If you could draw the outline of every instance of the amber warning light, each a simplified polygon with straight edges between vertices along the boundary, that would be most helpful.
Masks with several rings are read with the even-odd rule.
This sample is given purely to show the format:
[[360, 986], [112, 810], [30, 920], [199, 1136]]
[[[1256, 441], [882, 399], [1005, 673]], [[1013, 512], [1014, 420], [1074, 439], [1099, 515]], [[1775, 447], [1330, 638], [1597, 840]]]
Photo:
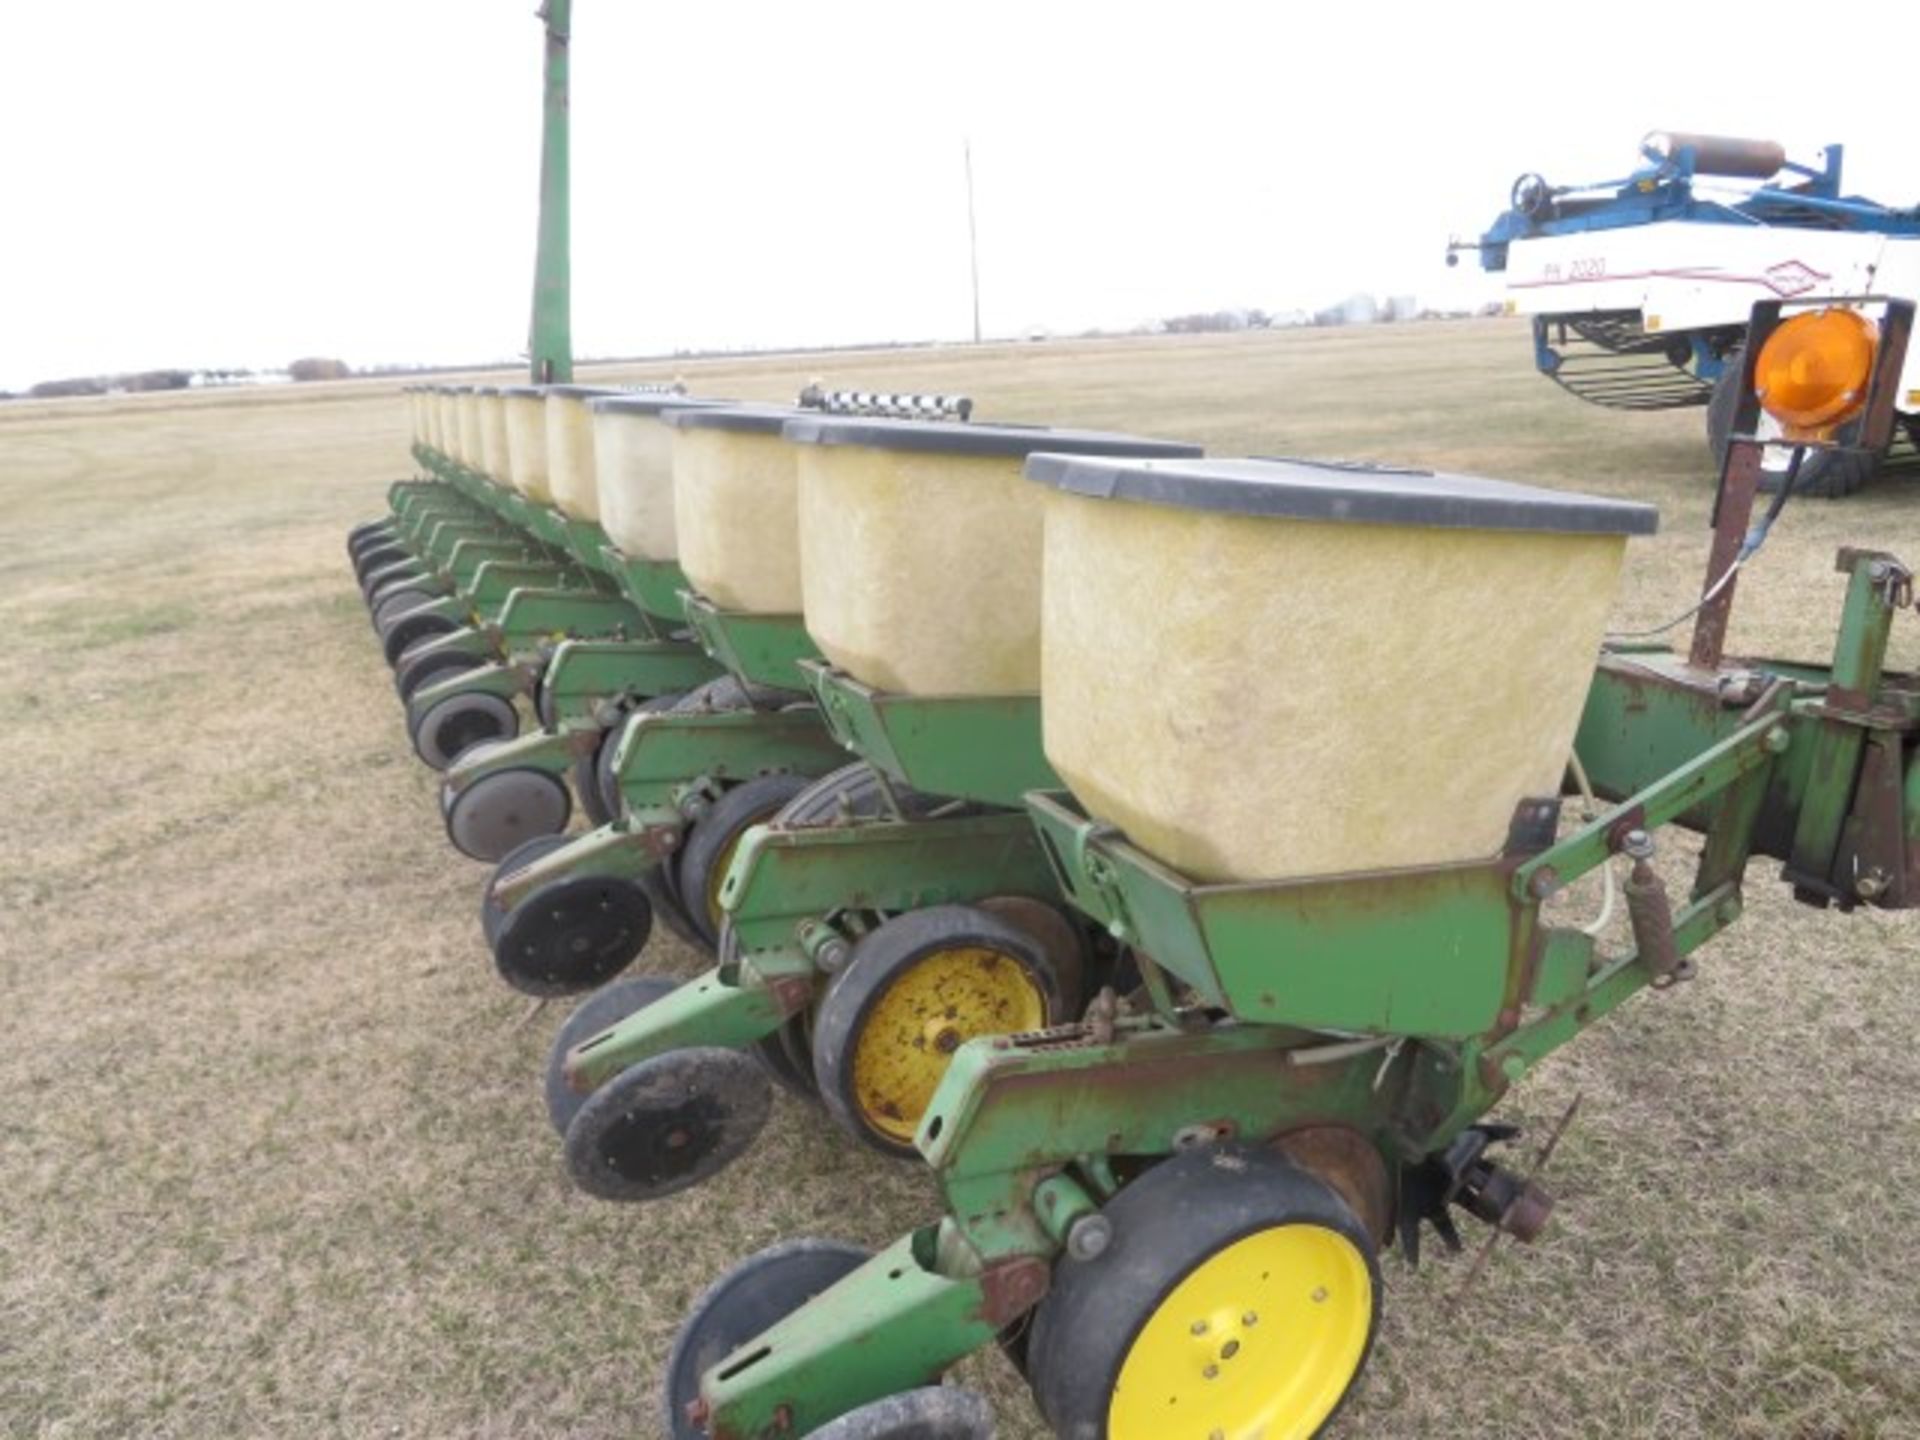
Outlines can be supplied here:
[[1851, 309], [1830, 308], [1802, 313], [1782, 322], [1765, 341], [1754, 367], [1755, 396], [1791, 440], [1823, 440], [1865, 408], [1880, 332], [1874, 321]]

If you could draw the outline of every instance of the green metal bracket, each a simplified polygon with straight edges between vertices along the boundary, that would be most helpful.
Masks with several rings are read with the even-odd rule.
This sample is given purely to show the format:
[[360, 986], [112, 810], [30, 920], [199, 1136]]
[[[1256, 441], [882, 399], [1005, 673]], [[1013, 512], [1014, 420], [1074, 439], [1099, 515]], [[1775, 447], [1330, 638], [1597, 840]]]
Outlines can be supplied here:
[[1255, 1143], [1306, 1125], [1341, 1125], [1381, 1141], [1410, 1097], [1406, 1070], [1385, 1042], [1330, 1041], [1284, 1027], [1208, 1023], [1195, 1017], [1186, 1024], [1130, 1019], [1103, 1036], [1091, 1025], [973, 1040], [958, 1049], [921, 1122], [915, 1143], [934, 1169], [951, 1214], [984, 1261], [1049, 1252], [1054, 1242], [1031, 1201], [1033, 1187], [1059, 1168], [1082, 1157], [1167, 1155], [1189, 1146], [1233, 1138]]
[[550, 721], [563, 727], [588, 726], [597, 729], [611, 717], [602, 718], [602, 708], [625, 697], [645, 698], [688, 691], [720, 675], [720, 668], [696, 646], [664, 640], [570, 640], [561, 643], [552, 653], [542, 679], [543, 708]]
[[799, 670], [819, 700], [828, 725], [841, 743], [901, 783], [926, 793], [1017, 808], [1028, 791], [1063, 788], [1042, 751], [1039, 697], [1032, 695], [924, 697], [876, 690], [822, 661], [801, 661]]
[[603, 551], [603, 569], [614, 576], [621, 590], [643, 612], [672, 626], [685, 626], [686, 618], [683, 597], [689, 583], [677, 562], [648, 560], [627, 556], [609, 544]]
[[507, 654], [517, 656], [536, 653], [542, 646], [570, 638], [619, 638], [645, 632], [645, 622], [626, 599], [592, 590], [554, 591], [518, 589], [509, 597], [496, 622]]
[[1267, 1023], [1404, 1035], [1465, 1036], [1486, 1029], [1498, 1015], [1507, 985], [1516, 921], [1505, 899], [1505, 873], [1495, 864], [1460, 865], [1313, 880], [1232, 885], [1196, 885], [1082, 814], [1066, 796], [1033, 794], [1027, 801], [1062, 889], [1077, 907], [1193, 988], [1206, 1003], [1225, 1005], [1243, 1019]]
[[677, 811], [655, 810], [636, 814], [630, 810], [622, 820], [605, 825], [572, 839], [569, 843], [494, 881], [487, 894], [488, 903], [503, 912], [508, 912], [544, 885], [558, 880], [599, 875], [632, 877], [640, 875], [660, 861], [670, 848], [661, 846], [662, 835], [676, 837], [686, 821]]
[[998, 1331], [1041, 1298], [1050, 1275], [1044, 1262], [1028, 1258], [980, 1274], [956, 1278], [938, 1273], [931, 1262], [939, 1237], [933, 1227], [902, 1238], [796, 1313], [713, 1366], [702, 1379], [703, 1421], [712, 1440], [759, 1440], [763, 1437], [804, 1434], [869, 1401], [932, 1382], [958, 1359], [993, 1340]]
[[541, 730], [520, 734], [512, 739], [470, 749], [442, 774], [442, 795], [448, 801], [491, 775], [508, 771], [529, 770], [564, 776], [580, 757], [591, 754], [597, 740], [597, 731], [577, 728], [560, 732]]
[[748, 965], [730, 974], [724, 967], [711, 970], [576, 1046], [565, 1059], [566, 1082], [578, 1092], [589, 1093], [632, 1065], [673, 1050], [694, 1047], [741, 1048], [772, 1033], [809, 1003], [813, 989], [810, 977], [764, 976]]
[[673, 807], [691, 783], [707, 777], [723, 782], [744, 780], [763, 773], [790, 772], [805, 775], [821, 775], [845, 762], [813, 707], [792, 710], [640, 714], [629, 719], [613, 763], [622, 795], [630, 811]]
[[820, 657], [806, 631], [802, 618], [794, 615], [768, 615], [723, 611], [705, 599], [687, 591], [683, 597], [687, 619], [710, 654], [744, 683], [804, 693], [807, 687], [798, 662]]
[[746, 833], [720, 891], [743, 955], [758, 961], [763, 954], [805, 954], [799, 938], [803, 926], [849, 911], [897, 913], [942, 903], [963, 903], [1003, 894], [1056, 899], [1055, 886], [1031, 823], [1023, 811], [943, 819], [868, 819], [802, 828], [759, 826]]
[[[491, 663], [472, 669], [457, 672], [445, 678], [422, 685], [409, 699], [408, 708], [414, 715], [424, 715], [428, 709], [444, 700], [463, 695], [490, 695], [509, 700], [532, 693], [534, 680], [527, 667], [517, 664]], [[457, 636], [444, 636], [435, 642], [436, 651], [442, 648], [442, 641], [453, 641]]]
[[517, 591], [527, 589], [555, 590], [568, 588], [568, 581], [578, 581], [578, 572], [540, 561], [522, 562], [488, 561], [477, 570], [467, 594], [475, 611], [495, 623], [511, 597]]

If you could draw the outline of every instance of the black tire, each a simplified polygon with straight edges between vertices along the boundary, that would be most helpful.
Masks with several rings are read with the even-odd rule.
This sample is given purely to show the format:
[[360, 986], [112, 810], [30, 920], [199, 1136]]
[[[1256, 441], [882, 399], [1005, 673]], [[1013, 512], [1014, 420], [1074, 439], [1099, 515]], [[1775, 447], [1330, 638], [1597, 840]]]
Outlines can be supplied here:
[[[938, 1076], [957, 1045], [981, 1035], [1016, 1032], [1063, 1019], [1058, 978], [1044, 946], [1026, 931], [974, 906], [940, 905], [895, 916], [861, 938], [820, 999], [812, 1024], [813, 1069], [823, 1102], [845, 1130], [881, 1153], [905, 1159], [917, 1155], [912, 1138]], [[879, 1008], [898, 982], [935, 956], [959, 950], [989, 950], [994, 958], [987, 965], [1014, 965], [1027, 982], [1026, 991], [986, 997], [985, 1008], [1003, 1011], [1004, 1020], [990, 1029], [970, 1019], [931, 1042], [924, 1037], [925, 1021], [917, 1017], [889, 1037], [875, 1028], [892, 1022]], [[927, 1056], [911, 1090], [880, 1097], [877, 1111], [869, 1114], [856, 1090], [861, 1046], [870, 1043], [917, 1051]], [[1017, 1016], [1006, 1012], [1022, 1003], [1032, 1006], [1032, 1013]]]
[[399, 618], [409, 611], [433, 603], [441, 597], [409, 583], [401, 583], [383, 588], [370, 603], [370, 618], [376, 633], [384, 639], [386, 633]]
[[[1313, 1421], [1315, 1434], [1338, 1411], [1365, 1365], [1379, 1322], [1381, 1285], [1375, 1247], [1363, 1226], [1329, 1186], [1267, 1149], [1220, 1146], [1189, 1151], [1156, 1165], [1122, 1189], [1103, 1209], [1113, 1233], [1106, 1250], [1093, 1260], [1061, 1259], [1055, 1263], [1052, 1286], [1034, 1315], [1027, 1351], [1029, 1379], [1039, 1406], [1056, 1434], [1104, 1440], [1126, 1357], [1148, 1322], [1192, 1271], [1238, 1241], [1283, 1226], [1313, 1226], [1339, 1236], [1364, 1262], [1368, 1315], [1365, 1334], [1345, 1384], [1323, 1415], [1288, 1418]], [[1257, 1302], [1254, 1323], [1229, 1322], [1233, 1332], [1194, 1330], [1196, 1346], [1222, 1346], [1221, 1364], [1243, 1356], [1249, 1371], [1261, 1365]], [[1340, 1270], [1341, 1283], [1360, 1284], [1343, 1247], [1336, 1247], [1347, 1264]], [[1270, 1277], [1248, 1273], [1249, 1293], [1259, 1297]], [[1268, 1334], [1283, 1329], [1268, 1314]]]
[[571, 815], [572, 799], [566, 783], [550, 773], [524, 767], [494, 771], [446, 799], [444, 790], [441, 808], [446, 832], [454, 847], [469, 858], [494, 863], [531, 839], [558, 835], [565, 831]]
[[677, 989], [676, 982], [658, 976], [632, 976], [619, 979], [592, 993], [574, 1009], [557, 1033], [550, 1049], [544, 1077], [544, 1095], [549, 1118], [557, 1132], [564, 1137], [575, 1115], [588, 1097], [568, 1086], [564, 1071], [565, 1056], [577, 1045], [647, 1007]]
[[360, 551], [375, 543], [376, 539], [383, 541], [391, 538], [393, 521], [391, 517], [361, 523], [348, 530], [346, 544], [349, 554], [356, 557]]
[[744, 1153], [764, 1126], [771, 1109], [771, 1083], [756, 1063], [740, 1051], [716, 1047], [691, 1047], [662, 1053], [623, 1070], [593, 1092], [574, 1115], [564, 1142], [569, 1173], [580, 1189], [598, 1198], [619, 1202], [646, 1202], [661, 1199], [706, 1181]]
[[564, 835], [543, 835], [528, 840], [511, 851], [497, 863], [482, 894], [480, 909], [480, 922], [483, 935], [490, 949], [508, 913], [492, 903], [493, 888], [502, 880], [541, 857], [570, 844], [571, 837]]
[[410, 701], [409, 728], [416, 753], [423, 762], [437, 770], [446, 770], [474, 745], [511, 739], [518, 734], [518, 711], [502, 697], [479, 692], [466, 692], [442, 698], [415, 715]]
[[413, 645], [433, 637], [452, 633], [461, 628], [451, 619], [436, 612], [409, 614], [396, 618], [381, 637], [382, 650], [389, 666], [397, 668], [405, 652]]
[[[1866, 486], [1878, 473], [1883, 457], [1859, 450], [1814, 450], [1807, 451], [1795, 486], [1795, 495], [1833, 499], [1844, 498]], [[1723, 468], [1738, 402], [1743, 366], [1741, 351], [1730, 352], [1725, 366], [1715, 383], [1707, 409], [1707, 434], [1716, 484]], [[1762, 470], [1759, 487], [1764, 494], [1777, 491], [1784, 478], [1784, 470]]]
[[758, 776], [728, 790], [688, 828], [686, 842], [676, 859], [677, 892], [692, 928], [709, 951], [717, 947], [721, 917], [715, 913], [717, 891], [739, 842], [752, 827], [771, 820], [811, 783], [804, 777], [788, 774]]
[[875, 1401], [810, 1432], [810, 1440], [994, 1440], [995, 1432], [993, 1412], [983, 1397], [964, 1388], [935, 1385], [908, 1391]]
[[439, 650], [404, 657], [394, 671], [395, 687], [402, 701], [410, 701], [417, 692], [429, 683], [481, 667], [487, 662], [477, 656], [461, 651]]
[[643, 891], [628, 877], [578, 874], [543, 885], [515, 906], [496, 929], [491, 946], [497, 972], [513, 989], [540, 998], [581, 994], [599, 987], [628, 966], [643, 951], [652, 927], [652, 908]]
[[865, 1249], [836, 1241], [802, 1239], [775, 1245], [738, 1263], [696, 1299], [679, 1328], [667, 1361], [663, 1384], [664, 1434], [672, 1440], [707, 1440], [707, 1431], [694, 1425], [687, 1410], [698, 1397], [700, 1377], [713, 1365], [858, 1269], [871, 1257]]
[[355, 572], [364, 585], [367, 576], [380, 568], [413, 558], [409, 551], [397, 542], [389, 540], [362, 550], [353, 560]]

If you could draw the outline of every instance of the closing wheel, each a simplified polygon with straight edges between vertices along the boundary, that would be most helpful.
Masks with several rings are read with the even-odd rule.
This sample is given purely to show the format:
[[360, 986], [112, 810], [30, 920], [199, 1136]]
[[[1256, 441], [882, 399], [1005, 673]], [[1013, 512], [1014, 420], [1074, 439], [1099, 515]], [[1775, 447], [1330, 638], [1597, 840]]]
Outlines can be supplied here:
[[388, 517], [357, 524], [348, 531], [346, 543], [349, 554], [357, 556], [360, 551], [379, 540], [388, 539], [391, 535], [392, 518]]
[[694, 930], [709, 950], [717, 946], [720, 928], [725, 915], [720, 903], [720, 894], [730, 863], [749, 829], [770, 820], [811, 783], [806, 778], [789, 774], [758, 776], [727, 791], [690, 826], [686, 843], [678, 858], [678, 892]]
[[375, 631], [384, 638], [385, 633], [400, 616], [409, 610], [431, 603], [440, 597], [415, 585], [402, 583], [398, 585], [383, 588], [372, 601], [370, 615]]
[[462, 651], [433, 650], [404, 656], [394, 671], [395, 688], [403, 701], [410, 700], [414, 694], [428, 683], [481, 667], [486, 662], [479, 657]]
[[491, 939], [496, 968], [506, 983], [526, 994], [542, 997], [580, 994], [601, 985], [625, 968], [643, 950], [651, 930], [652, 909], [643, 891], [628, 877], [580, 874], [551, 882], [529, 894], [507, 914]]
[[694, 1301], [676, 1336], [666, 1367], [663, 1390], [665, 1434], [673, 1440], [707, 1440], [707, 1430], [695, 1425], [688, 1412], [699, 1396], [699, 1380], [707, 1370], [856, 1270], [870, 1258], [868, 1251], [842, 1242], [808, 1238], [776, 1244], [739, 1262]]
[[354, 570], [363, 583], [368, 575], [384, 566], [412, 559], [411, 553], [397, 542], [389, 539], [362, 549], [353, 559]]
[[451, 619], [435, 611], [397, 616], [387, 627], [381, 638], [383, 654], [390, 666], [397, 667], [408, 648], [432, 637], [451, 633], [460, 627]]
[[564, 1142], [569, 1171], [579, 1188], [599, 1198], [633, 1203], [660, 1199], [709, 1179], [745, 1152], [767, 1120], [771, 1107], [771, 1084], [754, 1060], [739, 1051], [712, 1046], [669, 1051], [623, 1070], [589, 1096], [572, 1119]]
[[[572, 786], [591, 825], [597, 828], [610, 822], [616, 813], [608, 808], [601, 782], [602, 757], [617, 749], [620, 727], [601, 731], [600, 739], [593, 748], [577, 756], [569, 769]], [[548, 729], [556, 728], [543, 720]]]
[[445, 770], [474, 744], [514, 738], [518, 731], [518, 714], [509, 700], [487, 693], [463, 693], [441, 699], [419, 714], [410, 727], [416, 752], [424, 762], [436, 770]]
[[1316, 1435], [1336, 1411], [1366, 1362], [1379, 1316], [1380, 1280], [1374, 1247], [1361, 1223], [1328, 1186], [1272, 1151], [1210, 1146], [1177, 1156], [1150, 1169], [1103, 1207], [1113, 1238], [1098, 1259], [1058, 1261], [1051, 1289], [1035, 1313], [1028, 1349], [1028, 1374], [1038, 1403], [1056, 1433], [1113, 1440], [1158, 1440], [1176, 1429], [1182, 1434], [1268, 1440]]
[[635, 976], [619, 979], [592, 993], [574, 1009], [555, 1037], [549, 1053], [544, 1080], [544, 1094], [550, 1120], [563, 1138], [587, 1096], [569, 1087], [564, 1074], [565, 1056], [579, 1043], [607, 1029], [677, 989], [676, 981], [654, 976]]
[[442, 808], [447, 834], [456, 848], [472, 859], [496, 862], [529, 839], [558, 834], [565, 830], [571, 811], [571, 798], [565, 784], [556, 776], [529, 768], [515, 768], [492, 772], [448, 798], [443, 788]]
[[563, 835], [543, 835], [525, 841], [502, 857], [496, 865], [482, 894], [480, 909], [480, 921], [483, 934], [490, 948], [507, 917], [507, 913], [492, 901], [495, 886], [506, 877], [531, 864], [536, 860], [570, 843], [570, 837]]
[[975, 1037], [1019, 1033], [1040, 1028], [1062, 1017], [1058, 979], [1044, 947], [1025, 931], [975, 906], [943, 905], [897, 915], [860, 939], [821, 999], [813, 1024], [813, 1067], [823, 1100], [845, 1129], [885, 1154], [913, 1156], [913, 1134], [955, 1050]]
[[980, 1394], [958, 1387], [928, 1386], [881, 1399], [850, 1412], [810, 1433], [810, 1440], [993, 1440], [995, 1430], [991, 1408]]

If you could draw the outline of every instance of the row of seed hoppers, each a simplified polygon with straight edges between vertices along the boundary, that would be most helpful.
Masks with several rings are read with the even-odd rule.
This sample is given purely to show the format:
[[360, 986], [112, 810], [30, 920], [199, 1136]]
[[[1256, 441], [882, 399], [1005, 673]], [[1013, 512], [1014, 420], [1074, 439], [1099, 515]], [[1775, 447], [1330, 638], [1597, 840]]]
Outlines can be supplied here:
[[[1920, 904], [1920, 685], [1887, 667], [1888, 638], [1912, 580], [1890, 554], [1844, 551], [1832, 662], [1779, 668], [1723, 658], [1711, 634], [1686, 654], [1602, 642], [1629, 538], [1655, 528], [1648, 506], [1468, 477], [1349, 465], [1209, 457], [1185, 442], [977, 419], [959, 398], [809, 391], [793, 406], [563, 384], [413, 389], [415, 480], [393, 486], [391, 517], [356, 530], [349, 545], [454, 846], [495, 866], [480, 898], [480, 930], [501, 979], [529, 996], [583, 996], [555, 1039], [544, 1087], [572, 1181], [592, 1197], [644, 1203], [706, 1181], [744, 1153], [769, 1117], [774, 1086], [819, 1103], [855, 1145], [931, 1169], [945, 1213], [877, 1254], [819, 1239], [778, 1244], [716, 1280], [689, 1314], [665, 1366], [664, 1425], [672, 1436], [987, 1436], [985, 1403], [940, 1379], [965, 1354], [998, 1345], [1061, 1437], [1277, 1437], [1318, 1431], [1360, 1374], [1379, 1323], [1383, 1247], [1416, 1255], [1423, 1223], [1455, 1243], [1454, 1211], [1531, 1240], [1551, 1201], [1494, 1154], [1515, 1132], [1482, 1118], [1539, 1059], [1640, 989], [1690, 977], [1693, 951], [1737, 917], [1748, 859], [1777, 855], [1802, 898], [1842, 906]], [[1759, 467], [1736, 445], [1715, 543], [1749, 534]], [[626, 974], [662, 925], [707, 957], [701, 974]], [[1580, 877], [1604, 875], [1612, 928], [1542, 908]], [[1689, 878], [1659, 853], [1674, 822], [1707, 836]]]

